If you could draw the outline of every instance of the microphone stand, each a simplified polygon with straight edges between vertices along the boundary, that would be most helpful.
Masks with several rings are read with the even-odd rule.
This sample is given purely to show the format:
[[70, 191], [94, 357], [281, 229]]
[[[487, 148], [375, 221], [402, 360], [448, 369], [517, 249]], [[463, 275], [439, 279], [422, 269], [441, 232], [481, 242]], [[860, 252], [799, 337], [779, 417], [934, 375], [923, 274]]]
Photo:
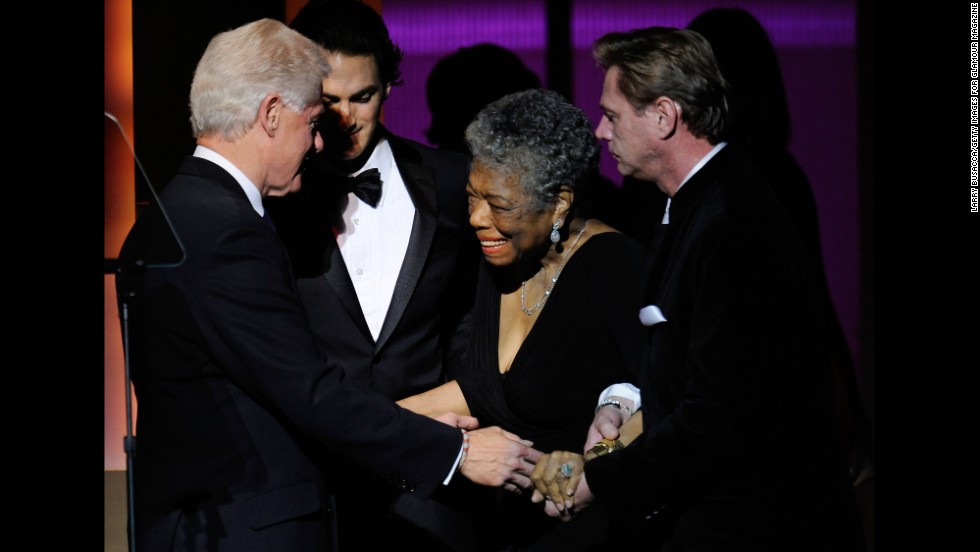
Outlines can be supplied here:
[[136, 552], [135, 539], [135, 519], [133, 493], [133, 462], [136, 446], [136, 440], [132, 432], [133, 423], [132, 418], [132, 386], [130, 374], [129, 347], [128, 301], [135, 295], [132, 291], [121, 291], [118, 282], [123, 273], [123, 269], [118, 259], [104, 258], [104, 274], [115, 274], [117, 283], [117, 294], [121, 324], [124, 357], [125, 387], [125, 409], [126, 433], [123, 439], [123, 447], [126, 455], [127, 491], [127, 532], [130, 552]]
[[161, 204], [159, 196], [150, 181], [127, 135], [116, 117], [105, 111], [105, 117], [114, 123], [133, 158], [135, 166], [143, 180], [170, 231], [174, 246], [179, 250], [180, 258], [152, 259], [140, 259], [122, 262], [117, 259], [104, 258], [104, 274], [115, 274], [124, 352], [126, 434], [123, 441], [127, 467], [128, 537], [130, 552], [136, 552], [133, 470], [133, 461], [136, 451], [136, 438], [133, 434], [132, 399], [132, 384], [130, 371], [129, 322], [128, 318], [130, 302], [137, 298], [134, 289], [125, 281], [127, 273], [141, 272], [148, 268], [170, 268], [178, 266], [184, 262], [186, 251], [169, 217]]

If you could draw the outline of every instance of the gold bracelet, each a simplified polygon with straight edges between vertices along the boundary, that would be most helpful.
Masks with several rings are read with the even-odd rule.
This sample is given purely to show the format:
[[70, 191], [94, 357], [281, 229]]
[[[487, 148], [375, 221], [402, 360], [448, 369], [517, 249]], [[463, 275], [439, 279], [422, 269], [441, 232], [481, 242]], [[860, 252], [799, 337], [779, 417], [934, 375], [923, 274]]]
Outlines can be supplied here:
[[587, 460], [590, 459], [608, 454], [619, 449], [625, 448], [625, 445], [618, 439], [614, 440], [606, 439], [602, 439], [596, 443], [593, 447], [588, 450], [585, 455]]

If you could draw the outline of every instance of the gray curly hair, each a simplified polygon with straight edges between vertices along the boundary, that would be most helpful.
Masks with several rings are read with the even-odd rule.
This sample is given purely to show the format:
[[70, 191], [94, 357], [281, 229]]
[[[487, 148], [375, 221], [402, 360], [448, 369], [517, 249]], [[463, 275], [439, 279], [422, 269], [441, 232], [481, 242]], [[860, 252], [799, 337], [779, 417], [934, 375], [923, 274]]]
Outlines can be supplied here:
[[481, 110], [465, 131], [465, 138], [473, 157], [473, 164], [478, 162], [493, 171], [505, 175], [517, 175], [523, 192], [532, 198], [531, 209], [539, 212], [553, 203], [563, 184], [578, 193], [597, 172], [600, 148], [592, 132], [591, 122], [582, 110], [567, 101], [557, 92], [539, 89], [533, 89], [510, 94], [489, 104]]

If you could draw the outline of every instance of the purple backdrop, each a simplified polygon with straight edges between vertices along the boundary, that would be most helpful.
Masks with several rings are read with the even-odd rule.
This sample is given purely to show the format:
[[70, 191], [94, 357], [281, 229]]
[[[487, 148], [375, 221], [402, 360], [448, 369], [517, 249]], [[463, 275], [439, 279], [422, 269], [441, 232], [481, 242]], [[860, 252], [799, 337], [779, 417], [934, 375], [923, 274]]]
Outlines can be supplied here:
[[[854, 0], [815, 3], [807, 0], [701, 1], [647, 2], [632, 0], [575, 0], [572, 15], [572, 40], [574, 51], [572, 101], [586, 111], [596, 124], [599, 119], [598, 99], [601, 91], [602, 74], [591, 58], [590, 44], [604, 33], [654, 25], [685, 27], [698, 13], [714, 7], [740, 7], [752, 13], [768, 31], [777, 50], [787, 90], [793, 132], [790, 149], [811, 180], [819, 212], [821, 237], [830, 289], [856, 363], [860, 369], [859, 314], [859, 235], [857, 142], [856, 9]], [[397, 134], [427, 143], [424, 133], [431, 117], [425, 102], [425, 81], [436, 61], [461, 47], [489, 41], [514, 51], [547, 85], [545, 66], [546, 26], [544, 0], [383, 0], [383, 14], [394, 40], [406, 52], [402, 67], [404, 85], [396, 87], [386, 107], [385, 124]], [[603, 152], [601, 167], [603, 174], [615, 182], [622, 181], [607, 151]], [[466, 94], [466, 83], [460, 83], [459, 94]]]

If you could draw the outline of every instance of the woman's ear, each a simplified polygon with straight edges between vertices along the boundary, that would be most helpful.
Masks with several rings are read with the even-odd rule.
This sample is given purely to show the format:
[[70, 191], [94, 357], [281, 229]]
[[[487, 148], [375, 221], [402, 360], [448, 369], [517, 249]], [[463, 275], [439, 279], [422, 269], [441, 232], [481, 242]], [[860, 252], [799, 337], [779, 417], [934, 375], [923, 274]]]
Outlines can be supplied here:
[[570, 186], [561, 186], [561, 187], [555, 200], [555, 212], [556, 218], [560, 218], [564, 220], [568, 220], [568, 215], [574, 202], [574, 197], [575, 193]]

